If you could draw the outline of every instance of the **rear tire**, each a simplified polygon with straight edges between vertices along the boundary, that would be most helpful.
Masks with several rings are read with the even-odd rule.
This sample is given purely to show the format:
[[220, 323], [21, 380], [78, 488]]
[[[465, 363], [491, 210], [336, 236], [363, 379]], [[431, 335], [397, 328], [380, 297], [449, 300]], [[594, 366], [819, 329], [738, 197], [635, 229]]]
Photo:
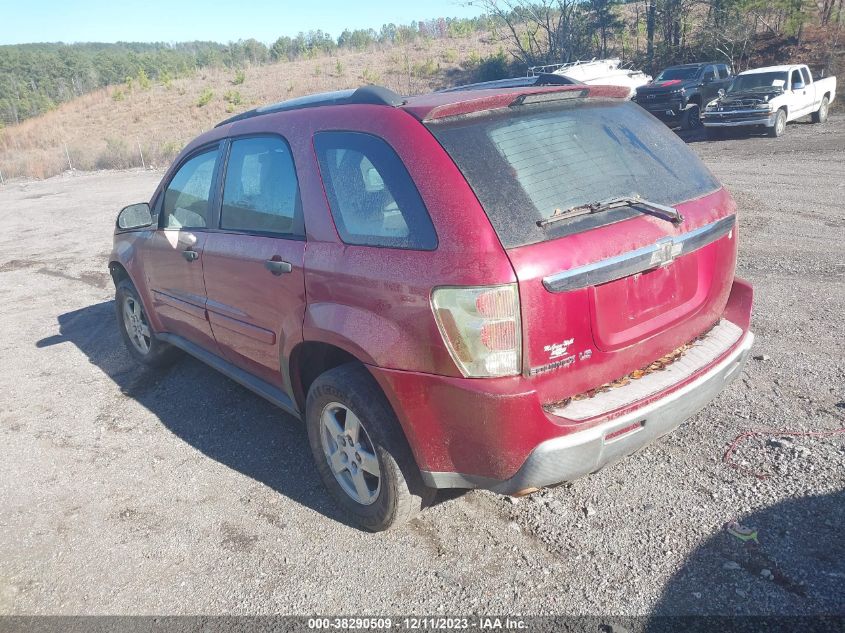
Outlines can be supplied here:
[[768, 132], [769, 136], [777, 138], [782, 136], [784, 133], [786, 128], [787, 118], [786, 112], [782, 109], [777, 112], [774, 124], [772, 127], [768, 128]]
[[136, 362], [151, 367], [163, 367], [173, 362], [179, 355], [178, 350], [160, 340], [156, 335], [149, 323], [146, 312], [135, 287], [128, 279], [123, 279], [116, 285], [115, 303], [118, 326], [125, 345], [130, 354]]
[[356, 363], [350, 363], [330, 370], [319, 376], [309, 388], [306, 406], [306, 424], [309, 442], [315, 465], [326, 488], [353, 523], [369, 531], [376, 532], [402, 526], [433, 500], [436, 491], [423, 485], [420, 473], [396, 416], [375, 380], [364, 367]]
[[823, 123], [827, 121], [829, 113], [829, 100], [827, 96], [824, 96], [821, 103], [819, 108], [816, 112], [812, 113], [811, 118], [813, 123]]

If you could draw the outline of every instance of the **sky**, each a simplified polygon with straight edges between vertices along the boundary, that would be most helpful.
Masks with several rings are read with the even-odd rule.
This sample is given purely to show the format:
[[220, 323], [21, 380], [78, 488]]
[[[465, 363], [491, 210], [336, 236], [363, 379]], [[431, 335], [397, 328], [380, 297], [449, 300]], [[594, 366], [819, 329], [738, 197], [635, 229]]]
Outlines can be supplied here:
[[482, 13], [479, 9], [466, 5], [466, 0], [315, 0], [247, 0], [216, 2], [210, 0], [0, 0], [0, 44], [43, 42], [187, 41], [192, 40], [210, 40], [224, 43], [241, 39], [254, 38], [269, 44], [282, 35], [294, 36], [301, 31], [321, 29], [336, 38], [344, 28], [379, 28], [386, 23], [407, 24], [413, 21], [441, 17], [471, 17]]

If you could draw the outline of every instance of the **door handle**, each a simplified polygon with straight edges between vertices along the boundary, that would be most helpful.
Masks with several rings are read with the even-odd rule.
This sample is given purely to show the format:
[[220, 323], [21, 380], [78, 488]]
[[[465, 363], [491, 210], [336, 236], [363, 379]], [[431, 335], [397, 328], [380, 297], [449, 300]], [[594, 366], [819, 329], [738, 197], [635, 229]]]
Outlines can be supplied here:
[[193, 262], [199, 258], [199, 253], [195, 251], [191, 250], [186, 250], [182, 251], [183, 257], [189, 262]]
[[288, 273], [292, 272], [292, 267], [290, 263], [282, 260], [271, 259], [265, 261], [264, 265], [273, 275], [278, 276], [284, 273]]

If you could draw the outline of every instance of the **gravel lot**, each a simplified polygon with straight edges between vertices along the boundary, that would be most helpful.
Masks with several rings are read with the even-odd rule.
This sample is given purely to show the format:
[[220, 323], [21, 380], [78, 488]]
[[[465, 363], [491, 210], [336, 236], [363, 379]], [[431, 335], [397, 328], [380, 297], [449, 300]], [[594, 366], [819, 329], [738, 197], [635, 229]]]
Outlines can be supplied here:
[[[644, 615], [659, 613], [845, 614], [845, 435], [748, 438], [738, 446], [733, 461], [745, 469], [772, 475], [765, 480], [724, 465], [721, 458], [734, 437], [753, 428], [819, 433], [845, 427], [845, 115], [837, 114], [825, 125], [793, 124], [782, 139], [747, 137], [691, 144], [735, 195], [742, 213], [739, 274], [756, 284], [755, 351], [743, 377], [688, 424], [648, 449], [591, 477], [516, 501], [482, 491], [447, 495], [404, 530], [382, 535], [365, 534], [341, 522], [312, 468], [303, 428], [267, 403], [191, 358], [158, 375], [133, 366], [118, 337], [106, 264], [115, 212], [124, 204], [148, 198], [161, 174], [137, 171], [72, 174], [44, 181], [7, 183], [0, 191], [6, 224], [0, 242], [0, 614], [393, 614], [546, 613]], [[723, 529], [732, 518], [758, 531], [758, 542], [743, 543]]]

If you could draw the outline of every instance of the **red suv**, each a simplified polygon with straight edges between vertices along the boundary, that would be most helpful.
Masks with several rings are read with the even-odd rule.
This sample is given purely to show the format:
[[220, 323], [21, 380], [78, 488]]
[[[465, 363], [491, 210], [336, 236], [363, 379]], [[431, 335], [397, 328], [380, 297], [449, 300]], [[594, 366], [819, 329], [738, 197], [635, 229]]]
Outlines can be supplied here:
[[736, 207], [730, 196], [683, 142], [614, 87], [560, 86], [447, 92], [404, 98], [377, 86], [317, 95], [265, 107], [230, 118], [187, 145], [149, 201], [124, 208], [118, 218], [109, 268], [115, 282], [118, 321], [129, 352], [142, 363], [158, 366], [184, 350], [303, 420], [317, 468], [328, 490], [360, 526], [377, 531], [404, 522], [429, 501], [435, 489], [480, 487], [515, 496], [591, 473], [670, 431], [713, 399], [741, 370], [753, 341], [749, 328], [753, 289], [735, 276], [737, 244]]

